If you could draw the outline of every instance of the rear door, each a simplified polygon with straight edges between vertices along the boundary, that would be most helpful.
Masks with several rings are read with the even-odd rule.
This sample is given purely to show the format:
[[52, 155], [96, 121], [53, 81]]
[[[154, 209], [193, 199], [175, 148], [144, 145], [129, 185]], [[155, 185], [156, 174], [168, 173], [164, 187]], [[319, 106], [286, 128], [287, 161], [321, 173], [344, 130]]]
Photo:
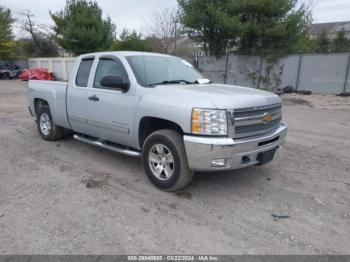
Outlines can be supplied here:
[[94, 101], [90, 101], [88, 122], [90, 131], [92, 132], [95, 137], [124, 145], [132, 145], [131, 132], [131, 127], [134, 110], [134, 97], [132, 93], [132, 85], [127, 92], [123, 92], [119, 89], [101, 86], [101, 80], [104, 76], [109, 75], [118, 76], [122, 78], [124, 82], [130, 82], [129, 77], [120, 59], [114, 56], [101, 56], [97, 62], [96, 71], [89, 97], [94, 97]]
[[88, 108], [90, 104], [89, 101], [89, 91], [92, 85], [91, 71], [94, 61], [94, 57], [87, 57], [82, 59], [79, 65], [77, 70], [76, 79], [70, 82], [72, 84], [68, 87], [67, 94], [67, 112], [71, 126], [74, 131], [79, 132], [85, 134], [89, 134], [88, 125]]

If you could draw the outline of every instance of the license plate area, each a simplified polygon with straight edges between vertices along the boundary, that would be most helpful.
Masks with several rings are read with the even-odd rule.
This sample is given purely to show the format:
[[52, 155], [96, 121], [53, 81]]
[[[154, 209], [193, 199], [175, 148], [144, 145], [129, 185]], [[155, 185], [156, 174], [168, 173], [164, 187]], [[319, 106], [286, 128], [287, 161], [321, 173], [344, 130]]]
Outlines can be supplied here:
[[257, 158], [258, 164], [256, 165], [260, 166], [264, 165], [268, 163], [274, 159], [274, 156], [277, 150], [277, 147], [274, 148], [267, 151], [262, 152], [257, 155]]

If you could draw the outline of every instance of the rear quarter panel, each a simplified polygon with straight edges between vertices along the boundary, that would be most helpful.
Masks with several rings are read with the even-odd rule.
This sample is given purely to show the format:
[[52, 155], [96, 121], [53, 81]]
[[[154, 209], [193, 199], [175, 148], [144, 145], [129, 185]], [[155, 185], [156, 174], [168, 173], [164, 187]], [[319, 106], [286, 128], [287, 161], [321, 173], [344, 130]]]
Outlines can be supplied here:
[[46, 101], [49, 105], [52, 117], [54, 122], [61, 127], [70, 128], [67, 116], [66, 103], [66, 96], [67, 88], [68, 84], [66, 82], [50, 81], [46, 81], [30, 80], [28, 83], [28, 99], [29, 105], [35, 117], [36, 117], [35, 111], [35, 107], [34, 103], [35, 99], [42, 99]]

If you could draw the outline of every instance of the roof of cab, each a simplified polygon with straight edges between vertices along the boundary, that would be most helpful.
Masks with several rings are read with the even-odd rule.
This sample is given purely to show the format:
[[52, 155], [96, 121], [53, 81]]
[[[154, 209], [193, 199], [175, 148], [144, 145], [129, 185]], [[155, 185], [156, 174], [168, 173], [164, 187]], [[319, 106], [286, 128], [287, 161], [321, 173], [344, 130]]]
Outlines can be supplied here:
[[158, 56], [171, 57], [175, 57], [167, 54], [156, 53], [148, 52], [129, 51], [109, 51], [107, 52], [99, 52], [91, 53], [80, 55], [80, 58], [90, 57], [94, 56], [98, 55], [96, 56], [120, 55], [125, 57], [128, 56], [140, 55], [149, 56]]

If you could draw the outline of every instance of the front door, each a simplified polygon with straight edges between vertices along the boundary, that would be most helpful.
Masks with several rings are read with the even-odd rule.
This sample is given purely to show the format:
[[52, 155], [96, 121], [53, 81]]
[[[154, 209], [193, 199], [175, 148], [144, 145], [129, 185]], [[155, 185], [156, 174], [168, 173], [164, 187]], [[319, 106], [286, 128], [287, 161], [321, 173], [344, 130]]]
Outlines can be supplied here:
[[134, 97], [131, 93], [131, 90], [124, 92], [117, 88], [102, 86], [101, 81], [103, 77], [109, 75], [121, 77], [124, 82], [129, 82], [129, 78], [123, 65], [119, 59], [115, 57], [101, 57], [98, 62], [92, 88], [89, 94], [90, 101], [88, 122], [90, 132], [96, 137], [105, 140], [125, 145], [132, 145], [131, 132], [131, 127], [133, 116]]

